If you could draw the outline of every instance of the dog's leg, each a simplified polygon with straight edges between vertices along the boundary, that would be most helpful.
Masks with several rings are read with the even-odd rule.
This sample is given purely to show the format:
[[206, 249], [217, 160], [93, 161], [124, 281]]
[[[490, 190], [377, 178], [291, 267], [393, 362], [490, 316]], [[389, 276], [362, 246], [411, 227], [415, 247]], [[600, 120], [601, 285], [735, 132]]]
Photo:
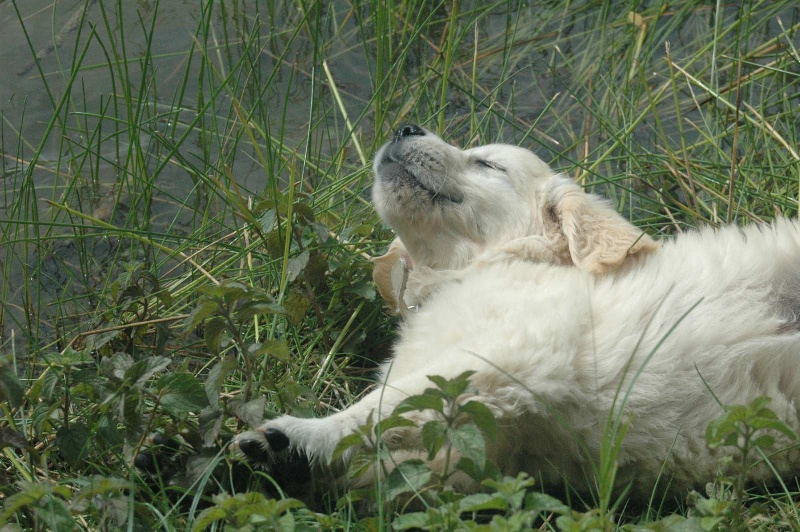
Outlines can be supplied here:
[[[258, 429], [239, 434], [233, 442], [245, 455], [255, 461], [268, 463], [281, 463], [302, 456], [316, 466], [338, 470], [347, 462], [358, 446], [352, 447], [342, 455], [338, 463], [334, 463], [334, 452], [341, 439], [354, 433], [371, 419], [374, 424], [389, 416], [402, 401], [410, 396], [420, 394], [434, 385], [422, 374], [412, 374], [378, 388], [347, 409], [324, 418], [306, 419], [289, 416], [283, 416], [269, 421]], [[501, 394], [510, 404], [499, 404], [498, 394], [492, 393], [502, 377], [487, 369], [472, 376], [471, 382], [479, 391], [475, 394], [467, 393], [458, 399], [463, 403], [470, 400], [478, 400], [484, 403], [496, 417], [507, 417], [518, 412], [520, 398], [507, 393]], [[402, 415], [414, 422], [413, 426], [390, 429], [380, 436], [383, 443], [388, 450], [423, 451], [421, 427], [427, 421], [434, 419], [436, 415], [431, 410], [422, 411], [412, 410]]]
[[330, 465], [336, 448], [341, 439], [353, 433], [361, 426], [366, 424], [371, 415], [374, 422], [388, 416], [401, 401], [410, 395], [422, 392], [428, 382], [424, 376], [405, 380], [410, 386], [397, 386], [387, 385], [374, 390], [357, 403], [342, 411], [324, 418], [299, 418], [287, 415], [271, 420], [256, 430], [239, 434], [233, 442], [248, 456], [259, 461], [271, 461], [271, 455], [288, 450], [294, 450], [302, 452], [314, 463], [324, 466]]

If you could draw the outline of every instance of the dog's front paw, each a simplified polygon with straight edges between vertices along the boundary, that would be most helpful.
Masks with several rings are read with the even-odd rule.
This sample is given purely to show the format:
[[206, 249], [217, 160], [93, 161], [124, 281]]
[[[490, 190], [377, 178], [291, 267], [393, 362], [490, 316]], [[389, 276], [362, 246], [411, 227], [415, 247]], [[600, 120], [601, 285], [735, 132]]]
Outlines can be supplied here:
[[265, 426], [258, 429], [240, 434], [235, 437], [233, 444], [251, 463], [261, 466], [267, 471], [279, 485], [283, 486], [308, 482], [311, 478], [310, 466], [308, 457], [302, 449], [292, 446], [290, 438], [280, 429]]

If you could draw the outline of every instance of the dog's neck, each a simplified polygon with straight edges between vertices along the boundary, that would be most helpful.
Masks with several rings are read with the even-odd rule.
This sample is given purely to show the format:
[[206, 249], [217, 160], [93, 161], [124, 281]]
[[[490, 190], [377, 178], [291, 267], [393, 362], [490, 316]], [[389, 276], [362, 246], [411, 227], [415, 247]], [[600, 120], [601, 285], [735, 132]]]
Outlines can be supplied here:
[[417, 238], [400, 234], [400, 236], [412, 260], [414, 268], [423, 267], [438, 271], [457, 270], [465, 268], [484, 250], [480, 244], [459, 239], [435, 238], [431, 239]]

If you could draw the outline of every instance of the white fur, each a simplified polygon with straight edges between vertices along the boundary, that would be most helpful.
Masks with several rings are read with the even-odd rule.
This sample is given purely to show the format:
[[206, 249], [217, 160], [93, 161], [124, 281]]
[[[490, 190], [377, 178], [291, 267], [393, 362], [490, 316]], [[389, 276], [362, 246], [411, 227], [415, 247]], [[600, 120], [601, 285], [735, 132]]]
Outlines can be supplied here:
[[[373, 417], [387, 416], [402, 399], [430, 387], [429, 374], [452, 378], [467, 370], [474, 370], [472, 399], [483, 401], [498, 417], [499, 439], [489, 443], [490, 454], [504, 473], [527, 471], [546, 484], [567, 484], [578, 489], [590, 489], [610, 413], [625, 401], [624, 418], [630, 425], [619, 453], [617, 483], [646, 496], [659, 480], [661, 488], [677, 493], [715, 478], [720, 456], [705, 445], [705, 426], [723, 412], [707, 387], [725, 404], [746, 403], [763, 394], [771, 397], [773, 410], [795, 430], [799, 428], [800, 368], [800, 229], [796, 221], [778, 220], [770, 225], [702, 230], [684, 234], [658, 247], [596, 198], [587, 195], [524, 149], [494, 145], [461, 152], [427, 132], [388, 144], [376, 158], [375, 205], [397, 232], [422, 286], [433, 275], [420, 308], [406, 317], [392, 359], [381, 369], [378, 387], [348, 409], [320, 419], [277, 418], [261, 428], [279, 429], [318, 463], [328, 464], [339, 440]], [[400, 429], [384, 439], [396, 451], [421, 449], [419, 429]], [[770, 457], [782, 476], [800, 473], [800, 451], [794, 449]], [[750, 481], [766, 480], [773, 475], [764, 464], [749, 470]], [[473, 165], [478, 156], [503, 167], [504, 173]], [[405, 155], [386, 168], [386, 149]], [[457, 201], [431, 199], [438, 191]], [[429, 415], [423, 412], [412, 416], [419, 422]], [[238, 439], [257, 437], [259, 433], [247, 433]], [[780, 437], [777, 449], [789, 443]]]

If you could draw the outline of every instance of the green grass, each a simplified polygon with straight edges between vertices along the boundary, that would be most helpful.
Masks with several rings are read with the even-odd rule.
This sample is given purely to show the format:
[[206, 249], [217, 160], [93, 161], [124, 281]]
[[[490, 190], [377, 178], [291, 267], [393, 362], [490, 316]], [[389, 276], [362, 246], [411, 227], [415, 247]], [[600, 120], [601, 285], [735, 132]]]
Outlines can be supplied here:
[[[395, 323], [385, 313], [370, 280], [368, 256], [380, 253], [392, 235], [369, 206], [370, 157], [401, 123], [420, 123], [462, 146], [499, 141], [527, 146], [585, 186], [609, 197], [620, 211], [654, 236], [667, 236], [700, 224], [744, 223], [797, 214], [800, 191], [800, 10], [787, 0], [712, 4], [690, 0], [667, 2], [336, 2], [201, 2], [187, 14], [170, 2], [88, 1], [73, 3], [0, 2], [9, 24], [0, 39], [11, 57], [5, 83], [15, 96], [0, 104], [0, 399], [0, 499], [5, 502], [0, 522], [33, 529], [185, 529], [216, 494], [232, 490], [223, 473], [230, 457], [215, 450], [254, 419], [284, 411], [318, 415], [353, 402], [369, 381], [371, 367], [388, 352]], [[387, 528], [396, 515], [390, 505], [366, 516], [343, 501], [328, 514], [290, 513], [259, 498], [250, 501], [263, 515], [324, 528]], [[130, 464], [153, 431], [184, 437], [178, 477], [172, 486], [146, 479]], [[761, 513], [737, 514], [737, 526], [798, 527], [791, 484], [785, 492], [752, 500]], [[597, 513], [571, 500], [576, 523], [651, 522], [665, 517], [658, 501], [634, 516], [613, 505], [606, 490]], [[244, 311], [233, 302], [260, 302], [259, 313]], [[609, 442], [611, 454], [624, 427], [616, 426]], [[695, 516], [718, 513], [694, 502]]]

